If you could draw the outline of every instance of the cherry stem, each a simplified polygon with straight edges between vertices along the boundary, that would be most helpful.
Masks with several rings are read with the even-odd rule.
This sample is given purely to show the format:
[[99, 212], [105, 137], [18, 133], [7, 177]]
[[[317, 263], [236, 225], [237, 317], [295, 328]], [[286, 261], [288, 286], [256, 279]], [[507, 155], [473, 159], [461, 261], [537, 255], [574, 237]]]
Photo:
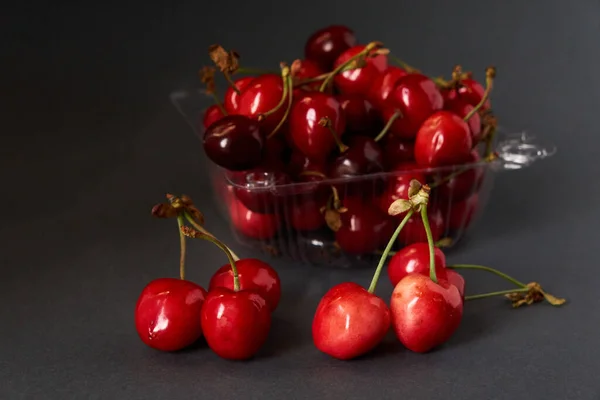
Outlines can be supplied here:
[[389, 254], [397, 238], [401, 231], [415, 211], [411, 208], [395, 230], [382, 254], [368, 290], [368, 292], [372, 294], [374, 293], [381, 273], [384, 265]]
[[322, 81], [328, 77], [329, 73], [325, 73], [327, 74], [322, 74], [311, 78], [307, 78], [296, 82], [293, 87], [300, 87], [310, 83], [318, 82]]
[[241, 92], [240, 91], [235, 83], [232, 79], [229, 73], [224, 71], [223, 74], [223, 75], [228, 83], [237, 94], [240, 95]]
[[267, 137], [268, 139], [275, 135], [282, 127], [287, 119], [290, 112], [293, 100], [293, 87], [292, 78], [287, 74], [284, 84], [284, 93], [287, 93], [287, 97], [288, 103], [284, 114], [282, 118], [277, 125], [273, 130]]
[[233, 276], [233, 290], [236, 292], [240, 290], [239, 277], [235, 259], [229, 248], [223, 243], [212, 235], [208, 235], [200, 231], [191, 228], [186, 226], [182, 226], [180, 230], [185, 236], [196, 239], [201, 239], [206, 240], [211, 242], [221, 249], [226, 255], [229, 261], [232, 270]]
[[485, 152], [484, 154], [488, 156], [492, 154], [493, 152], [493, 147], [496, 131], [496, 127], [491, 127], [489, 132], [485, 140]]
[[182, 216], [178, 214], [177, 218], [178, 228], [180, 240], [180, 255], [179, 272], [181, 280], [185, 280], [185, 269], [186, 247], [186, 238], [181, 229], [184, 225], [184, 220]]
[[312, 176], [321, 178], [326, 179], [326, 175], [318, 171], [317, 171], [306, 170], [299, 173], [298, 176]]
[[531, 289], [527, 288], [521, 288], [517, 289], [512, 289], [492, 292], [473, 295], [468, 296], [464, 296], [466, 301], [471, 300], [486, 298], [495, 296], [499, 296], [509, 294], [521, 292], [527, 292]]
[[320, 125], [326, 127], [331, 133], [341, 153], [345, 152], [348, 148], [341, 140], [337, 132], [333, 129], [331, 121], [332, 120], [328, 117], [323, 117], [319, 122]]
[[[388, 57], [406, 71], [406, 72], [410, 74], [414, 73], [418, 73], [422, 74], [422, 72], [416, 68], [413, 67], [397, 57], [390, 54]], [[428, 79], [430, 79], [435, 82], [438, 86], [442, 87], [446, 87], [448, 86], [448, 82], [446, 82], [443, 78], [439, 77], [431, 77]]]
[[[184, 211], [184, 215], [188, 222], [198, 231], [207, 236], [209, 236], [217, 240], [217, 238], [203, 227], [196, 222], [190, 214], [186, 211]], [[240, 259], [229, 247], [228, 249], [231, 254], [232, 254], [233, 258], [237, 261]]]
[[465, 122], [469, 120], [474, 114], [478, 112], [488, 99], [493, 87], [493, 81], [495, 77], [496, 73], [495, 67], [491, 66], [486, 69], [486, 88], [483, 95], [481, 100], [464, 118]]
[[447, 266], [447, 268], [458, 269], [468, 269], [481, 270], [485, 271], [490, 272], [508, 281], [521, 288], [527, 288], [529, 287], [525, 284], [504, 273], [490, 267], [483, 266], [479, 265], [463, 264], [454, 264], [456, 265]]
[[398, 109], [389, 119], [385, 126], [379, 134], [375, 137], [374, 141], [378, 142], [380, 140], [385, 136], [391, 127], [393, 123], [396, 119], [404, 117], [403, 116], [403, 115]]
[[[467, 171], [476, 167], [472, 165], [463, 165], [457, 170], [447, 175], [443, 178], [439, 180], [434, 182], [430, 185], [429, 185], [432, 189], [440, 185], [449, 181], [457, 176], [462, 174]], [[483, 159], [484, 162], [488, 163], [493, 161], [497, 159], [498, 155], [492, 152]]]
[[379, 42], [372, 42], [367, 44], [363, 50], [350, 58], [345, 62], [341, 64], [328, 74], [322, 83], [319, 90], [320, 92], [324, 92], [327, 88], [335, 76], [342, 71], [352, 63], [357, 60], [369, 54], [373, 50], [380, 48], [383, 45]]
[[283, 85], [283, 91], [282, 96], [278, 104], [272, 109], [266, 112], [259, 116], [259, 121], [264, 118], [274, 113], [280, 109], [285, 103], [288, 97], [287, 94], [288, 90], [291, 90], [288, 83], [288, 78], [290, 71], [289, 67], [283, 65], [282, 69], [281, 74]]
[[221, 103], [216, 93], [215, 92], [211, 92], [210, 94], [213, 98], [216, 106], [217, 106], [224, 116], [227, 116], [228, 114], [224, 107]]
[[438, 283], [435, 267], [435, 246], [430, 226], [428, 219], [427, 208], [427, 204], [423, 204], [421, 207], [421, 216], [422, 220], [425, 230], [429, 249], [430, 263], [430, 278], [434, 283]]

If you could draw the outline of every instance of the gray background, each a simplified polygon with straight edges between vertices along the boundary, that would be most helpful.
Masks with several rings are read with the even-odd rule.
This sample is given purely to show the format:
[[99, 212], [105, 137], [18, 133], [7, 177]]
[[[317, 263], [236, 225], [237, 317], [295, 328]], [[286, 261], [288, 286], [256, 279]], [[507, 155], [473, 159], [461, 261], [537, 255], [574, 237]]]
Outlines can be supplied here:
[[[148, 3], [123, 0], [113, 5], [100, 2], [85, 4], [29, 2], [1, 11], [2, 49], [2, 134], [0, 176], [2, 191], [0, 306], [0, 399], [68, 399], [315, 398], [494, 399], [599, 399], [600, 389], [597, 377], [599, 358], [597, 227], [599, 220], [598, 163], [593, 157], [598, 147], [600, 1], [520, 1], [386, 2], [349, 0], [338, 3], [319, 1], [271, 4], [265, 1], [227, 2]], [[560, 147], [556, 156], [522, 171], [500, 174], [487, 212], [468, 243], [448, 257], [451, 262], [470, 262], [497, 266], [523, 280], [538, 280], [553, 293], [568, 297], [570, 304], [559, 310], [543, 304], [513, 311], [501, 298], [468, 303], [462, 327], [445, 347], [428, 355], [413, 354], [388, 341], [383, 350], [358, 362], [338, 362], [318, 353], [311, 343], [310, 322], [319, 298], [329, 286], [348, 279], [368, 284], [372, 271], [326, 271], [278, 261], [285, 293], [269, 340], [260, 357], [248, 363], [226, 362], [204, 348], [178, 354], [160, 354], [142, 345], [133, 329], [133, 308], [139, 292], [151, 278], [177, 275], [178, 243], [173, 222], [152, 220], [147, 211], [169, 191], [189, 193], [207, 214], [209, 228], [228, 241], [232, 237], [210, 202], [199, 143], [168, 101], [169, 91], [196, 81], [196, 69], [207, 61], [205, 50], [214, 41], [241, 51], [248, 65], [265, 66], [300, 56], [305, 38], [311, 31], [335, 21], [353, 26], [362, 41], [378, 39], [430, 74], [445, 73], [456, 61], [477, 72], [492, 62], [499, 72], [494, 99], [497, 112], [505, 125], [529, 131]], [[224, 262], [222, 255], [208, 246], [197, 245], [190, 251], [188, 276], [205, 284], [213, 269]], [[503, 288], [503, 282], [475, 273], [466, 275], [471, 292]], [[392, 287], [383, 278], [378, 293], [388, 297]]]

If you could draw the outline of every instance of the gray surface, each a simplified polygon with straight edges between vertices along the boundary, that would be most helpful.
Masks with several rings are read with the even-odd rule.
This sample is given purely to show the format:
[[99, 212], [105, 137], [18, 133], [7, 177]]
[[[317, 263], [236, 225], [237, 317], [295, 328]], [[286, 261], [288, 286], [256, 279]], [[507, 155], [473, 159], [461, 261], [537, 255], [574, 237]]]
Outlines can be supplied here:
[[[3, 189], [0, 300], [0, 399], [63, 399], [318, 398], [489, 399], [599, 399], [600, 391], [597, 375], [599, 364], [597, 225], [599, 219], [598, 162], [592, 158], [599, 146], [597, 117], [600, 93], [598, 42], [600, 5], [597, 1], [469, 1], [423, 6], [348, 1], [339, 6], [313, 1], [284, 12], [281, 4], [271, 11], [268, 2], [204, 5], [199, 1], [179, 6], [124, 0], [114, 7], [100, 3], [78, 7], [39, 1], [2, 14], [3, 59], [2, 66], [3, 117], [0, 174]], [[539, 280], [551, 291], [569, 298], [571, 304], [559, 310], [543, 305], [513, 311], [500, 299], [468, 303], [461, 329], [443, 349], [428, 355], [415, 355], [394, 345], [358, 362], [337, 362], [318, 353], [311, 343], [310, 321], [320, 295], [331, 285], [348, 279], [367, 284], [372, 271], [333, 272], [278, 262], [285, 292], [264, 354], [250, 363], [225, 362], [204, 348], [180, 354], [161, 354], [142, 346], [133, 327], [133, 306], [142, 287], [154, 277], [176, 275], [178, 246], [174, 225], [149, 218], [148, 209], [168, 191], [185, 192], [194, 197], [209, 218], [209, 228], [225, 239], [232, 238], [209, 201], [198, 142], [167, 101], [169, 90], [194, 80], [197, 67], [205, 61], [204, 49], [215, 40], [240, 51], [249, 65], [262, 66], [299, 56], [307, 33], [333, 20], [354, 26], [362, 38], [380, 39], [429, 73], [445, 73], [456, 61], [477, 72], [494, 62], [499, 72], [494, 104], [505, 125], [530, 131], [559, 146], [559, 154], [526, 170], [500, 175], [487, 213], [467, 245], [451, 254], [450, 261], [495, 265], [525, 281]], [[205, 284], [212, 270], [224, 261], [221, 255], [207, 246], [193, 246], [189, 260], [189, 276]], [[472, 292], [502, 287], [502, 283], [487, 276], [468, 274], [468, 285]], [[392, 289], [383, 279], [378, 292], [386, 298]]]

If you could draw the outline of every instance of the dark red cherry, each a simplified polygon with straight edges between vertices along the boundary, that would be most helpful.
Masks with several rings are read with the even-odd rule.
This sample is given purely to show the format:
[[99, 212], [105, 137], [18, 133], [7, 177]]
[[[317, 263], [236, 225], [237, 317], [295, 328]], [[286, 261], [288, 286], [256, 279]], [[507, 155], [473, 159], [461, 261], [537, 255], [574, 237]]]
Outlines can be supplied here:
[[403, 140], [393, 135], [388, 135], [386, 134], [382, 140], [381, 146], [384, 152], [384, 164], [388, 170], [400, 163], [410, 162], [414, 162], [414, 142]]
[[354, 133], [358, 133], [376, 136], [380, 127], [380, 120], [378, 112], [369, 101], [360, 95], [354, 94], [341, 94], [336, 96], [346, 116], [346, 126], [348, 130]]
[[404, 69], [394, 66], [389, 66], [386, 70], [377, 76], [373, 82], [367, 96], [369, 100], [377, 109], [381, 110], [390, 94], [393, 90], [398, 80], [408, 74]]
[[277, 186], [284, 185], [292, 182], [286, 173], [281, 171], [267, 170], [262, 168], [258, 168], [244, 174], [244, 181], [238, 183], [234, 188], [235, 195], [249, 210], [259, 213], [275, 213], [281, 206], [286, 197], [277, 191]]
[[479, 203], [479, 196], [477, 192], [469, 197], [459, 202], [450, 204], [447, 206], [448, 210], [448, 228], [454, 231], [460, 231], [469, 227], [478, 209]]
[[[398, 239], [401, 244], [407, 245], [419, 242], [426, 242], [427, 238], [424, 226], [420, 214], [415, 213], [408, 221], [400, 233]], [[436, 207], [428, 206], [428, 218], [434, 242], [435, 242], [441, 239], [444, 232], [444, 220], [442, 211]], [[404, 217], [403, 213], [400, 217]]]
[[468, 125], [457, 115], [449, 111], [443, 110], [435, 113], [426, 120], [418, 131], [415, 141], [415, 159], [418, 165], [425, 167], [436, 167], [459, 164], [463, 163], [468, 160], [471, 154], [472, 144], [471, 134]]
[[202, 116], [202, 124], [204, 128], [202, 131], [206, 129], [215, 122], [219, 120], [224, 117], [224, 115], [221, 110], [217, 105], [213, 105], [208, 107]]
[[395, 174], [387, 179], [385, 191], [377, 198], [377, 204], [382, 211], [383, 212], [387, 213], [391, 204], [398, 199], [408, 199], [408, 191], [411, 181], [415, 179], [424, 184], [426, 177], [421, 171], [414, 171], [418, 167], [413, 163], [399, 163], [389, 171]]
[[[275, 108], [281, 101], [283, 94], [283, 82], [282, 77], [276, 74], [264, 74], [253, 79], [239, 95], [237, 113], [249, 117], [255, 118]], [[285, 113], [286, 107], [280, 107], [277, 111], [263, 119], [260, 123], [264, 133], [268, 135], [279, 124]]]
[[260, 130], [258, 122], [242, 115], [228, 115], [214, 123], [204, 132], [203, 145], [206, 155], [215, 163], [220, 166], [229, 170], [236, 171], [247, 170], [257, 167], [262, 161], [265, 140], [263, 135]]
[[[239, 100], [239, 96], [237, 92], [230, 86], [229, 86], [225, 92], [223, 105], [226, 111], [230, 114], [236, 114], [238, 110]], [[241, 93], [254, 79], [254, 77], [250, 76], [240, 78], [234, 81], [236, 87]]]
[[295, 148], [311, 159], [320, 160], [324, 160], [335, 147], [336, 143], [333, 135], [329, 128], [320, 124], [321, 120], [326, 117], [331, 121], [331, 128], [337, 133], [338, 137], [342, 135], [345, 130], [346, 123], [344, 114], [340, 104], [335, 97], [321, 92], [309, 92], [298, 101], [293, 104], [289, 116], [289, 124], [290, 134]]
[[[249, 238], [260, 240], [270, 239], [276, 235], [280, 225], [280, 220], [276, 214], [262, 214], [251, 211], [240, 201], [237, 198], [228, 196], [227, 200], [231, 222], [236, 231]], [[231, 192], [234, 192], [230, 185]]]
[[263, 156], [263, 161], [260, 167], [271, 170], [285, 170], [289, 155], [289, 151], [285, 139], [281, 134], [277, 134], [265, 140], [265, 148]]
[[[357, 94], [366, 97], [370, 90], [374, 80], [387, 69], [388, 65], [387, 55], [378, 54], [373, 57], [367, 57], [365, 66], [348, 70], [337, 74], [334, 78], [335, 85], [343, 94]], [[344, 63], [365, 49], [366, 45], [356, 45], [342, 53], [336, 60], [333, 67], [335, 68]]]
[[397, 111], [402, 112], [402, 117], [395, 120], [390, 129], [390, 133], [407, 140], [414, 139], [423, 122], [435, 112], [442, 109], [443, 105], [443, 98], [435, 83], [431, 79], [424, 75], [415, 73], [407, 75], [398, 79], [394, 88], [389, 94], [383, 112], [384, 123]]
[[359, 198], [348, 197], [343, 200], [343, 204], [348, 210], [341, 214], [342, 227], [335, 234], [336, 242], [345, 253], [357, 255], [371, 253], [385, 245], [394, 231], [395, 227], [393, 218], [382, 212], [374, 205], [367, 202]]
[[[404, 247], [394, 254], [390, 260], [388, 266], [388, 275], [393, 287], [396, 286], [404, 277], [411, 273], [417, 273], [428, 276], [430, 275], [430, 259], [428, 242], [418, 242]], [[440, 249], [436, 247], [434, 253], [436, 276], [440, 279], [447, 279], [446, 259], [444, 253]]]
[[[475, 107], [460, 98], [456, 98], [452, 100], [445, 101], [444, 105], [444, 109], [453, 112], [461, 118], [464, 119]], [[476, 146], [481, 140], [482, 133], [481, 118], [478, 113], [475, 113], [466, 121], [469, 127], [472, 139], [473, 146]]]
[[317, 230], [325, 226], [325, 220], [323, 215], [321, 212], [321, 208], [326, 205], [326, 201], [320, 201], [316, 198], [312, 198], [292, 205], [291, 204], [289, 214], [289, 222], [293, 229], [300, 231], [310, 231]]
[[[469, 78], [460, 81], [459, 89], [454, 89], [444, 90], [444, 97], [446, 101], [458, 98], [466, 102], [474, 107], [480, 103], [484, 95], [485, 89], [480, 83], [473, 79]], [[481, 110], [487, 110], [492, 106], [489, 99], [482, 105]]]
[[291, 177], [296, 180], [298, 178], [299, 174], [305, 171], [309, 171], [324, 174], [326, 173], [326, 167], [324, 161], [318, 160], [313, 160], [309, 158], [302, 153], [298, 150], [293, 150], [291, 154], [287, 169], [288, 172]]
[[347, 27], [342, 25], [331, 25], [314, 32], [308, 39], [305, 45], [305, 58], [317, 63], [322, 70], [327, 71], [331, 71], [335, 60], [345, 51], [356, 44], [357, 42], [354, 32]]
[[[305, 80], [317, 77], [327, 72], [320, 68], [319, 64], [311, 60], [305, 59], [303, 60], [297, 60], [292, 66], [294, 77], [295, 85]], [[311, 90], [319, 90], [321, 82], [317, 81], [318, 82], [313, 82], [300, 86], [301, 88]], [[302, 95], [300, 94], [301, 89], [295, 89], [296, 95], [298, 96]]]
[[[484, 166], [472, 166], [443, 183], [433, 190], [437, 190], [440, 198], [453, 203], [458, 202], [468, 197], [479, 189], [483, 176], [484, 170]], [[469, 157], [466, 161], [468, 164], [480, 162], [480, 157], [476, 151], [472, 151]], [[437, 177], [439, 179], [443, 179], [444, 175], [452, 174], [452, 171], [447, 171]], [[468, 168], [461, 166], [456, 166], [454, 173], [458, 173], [463, 168]]]

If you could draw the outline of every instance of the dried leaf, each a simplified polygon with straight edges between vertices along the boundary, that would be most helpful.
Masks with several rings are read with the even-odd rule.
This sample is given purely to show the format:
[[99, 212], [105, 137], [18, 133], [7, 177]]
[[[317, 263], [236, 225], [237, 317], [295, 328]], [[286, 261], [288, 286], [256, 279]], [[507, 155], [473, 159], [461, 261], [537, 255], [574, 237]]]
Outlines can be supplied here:
[[325, 211], [324, 209], [324, 218], [328, 227], [334, 232], [336, 232], [342, 227], [342, 223], [340, 214], [338, 211], [330, 209], [326, 209]]
[[388, 210], [388, 214], [393, 216], [401, 214], [407, 211], [413, 207], [413, 203], [409, 200], [403, 199], [397, 199], [389, 206]]
[[226, 74], [232, 74], [236, 72], [239, 68], [239, 54], [234, 51], [227, 52], [222, 46], [216, 44], [209, 47], [209, 55], [211, 59], [219, 69], [222, 72]]
[[517, 308], [525, 305], [529, 305], [546, 300], [550, 304], [554, 306], [559, 306], [565, 303], [566, 299], [556, 297], [544, 291], [539, 283], [535, 282], [532, 282], [526, 285], [530, 289], [526, 292], [516, 292], [505, 295], [505, 297], [512, 301], [512, 307]]
[[178, 213], [176, 209], [170, 204], [166, 203], [161, 203], [156, 205], [152, 208], [151, 213], [154, 217], [161, 218], [172, 218], [177, 217]]
[[302, 66], [302, 64], [301, 60], [297, 59], [293, 61], [290, 68], [290, 75], [293, 77], [291, 78], [295, 78], [299, 72]]
[[408, 197], [410, 198], [414, 197], [418, 193], [422, 186], [420, 182], [417, 180], [414, 179], [410, 181], [409, 186], [408, 193]]
[[204, 84], [206, 88], [205, 90], [207, 94], [214, 94], [216, 89], [215, 82], [215, 68], [213, 67], [204, 66], [199, 72], [200, 80]]

